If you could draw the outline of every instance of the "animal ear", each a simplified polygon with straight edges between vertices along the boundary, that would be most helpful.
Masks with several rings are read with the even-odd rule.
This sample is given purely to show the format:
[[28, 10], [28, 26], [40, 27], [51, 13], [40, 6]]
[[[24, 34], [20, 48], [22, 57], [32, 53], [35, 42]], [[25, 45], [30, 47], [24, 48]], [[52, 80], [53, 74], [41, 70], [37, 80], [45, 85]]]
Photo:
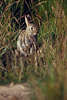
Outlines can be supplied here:
[[28, 28], [29, 24], [27, 17], [25, 15], [25, 22]]

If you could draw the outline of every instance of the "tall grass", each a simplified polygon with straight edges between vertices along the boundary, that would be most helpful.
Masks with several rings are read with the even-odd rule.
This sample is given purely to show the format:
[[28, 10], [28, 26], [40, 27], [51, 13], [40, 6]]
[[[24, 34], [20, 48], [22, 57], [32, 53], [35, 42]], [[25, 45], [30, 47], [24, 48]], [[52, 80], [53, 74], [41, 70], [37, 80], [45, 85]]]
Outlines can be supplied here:
[[[32, 19], [35, 21], [33, 22], [39, 25], [39, 30], [37, 37], [37, 43], [39, 47], [38, 46], [37, 56], [36, 54], [38, 63], [37, 70], [36, 74], [35, 71], [34, 73], [35, 67], [34, 63], [29, 63], [30, 60], [28, 59], [25, 66], [26, 69], [24, 69], [24, 75], [21, 76], [27, 78], [28, 74], [31, 75], [29, 74], [33, 73], [40, 77], [49, 81], [51, 82], [49, 83], [60, 82], [61, 85], [63, 83], [64, 75], [64, 68], [66, 68], [66, 64], [67, 54], [66, 49], [67, 51], [67, 36], [66, 34], [67, 30], [66, 13], [66, 5], [65, 1], [59, 0], [62, 2], [58, 2], [58, 0], [36, 0], [38, 1], [33, 2], [30, 7], [31, 11]], [[15, 55], [16, 43], [18, 36], [19, 29], [21, 26], [20, 20], [21, 16], [23, 19], [23, 7], [24, 1], [20, 0], [15, 1], [13, 0], [5, 0], [5, 2], [1, 2], [0, 7], [0, 43], [0, 76], [2, 79], [2, 73], [4, 73], [5, 80], [6, 79], [18, 80], [20, 70], [20, 66], [18, 63], [16, 66], [17, 61], [15, 60], [17, 60]], [[31, 62], [33, 62], [33, 60], [31, 57]], [[7, 64], [4, 64], [5, 63]]]

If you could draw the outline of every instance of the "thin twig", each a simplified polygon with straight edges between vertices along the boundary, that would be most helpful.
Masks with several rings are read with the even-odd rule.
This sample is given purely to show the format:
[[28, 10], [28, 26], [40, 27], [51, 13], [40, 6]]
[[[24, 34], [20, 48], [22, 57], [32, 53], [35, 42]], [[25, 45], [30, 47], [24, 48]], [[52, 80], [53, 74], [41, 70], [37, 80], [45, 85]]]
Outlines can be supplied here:
[[45, 3], [47, 3], [47, 1], [43, 1], [38, 3], [32, 8], [36, 8], [36, 7], [41, 5]]

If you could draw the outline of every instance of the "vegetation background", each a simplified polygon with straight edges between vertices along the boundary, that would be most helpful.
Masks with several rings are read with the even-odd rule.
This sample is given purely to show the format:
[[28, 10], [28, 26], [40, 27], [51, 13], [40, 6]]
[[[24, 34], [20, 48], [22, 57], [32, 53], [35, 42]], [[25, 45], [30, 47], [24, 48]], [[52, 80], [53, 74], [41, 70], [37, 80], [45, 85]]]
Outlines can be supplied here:
[[[27, 82], [32, 86], [36, 96], [34, 97], [33, 95], [32, 100], [45, 100], [46, 97], [46, 100], [60, 100], [67, 99], [67, 85], [66, 87], [67, 81], [67, 40], [67, 0], [1, 0], [0, 3], [0, 84], [6, 84], [12, 81], [16, 83], [17, 82], [22, 82], [26, 81]], [[40, 52], [38, 56], [38, 64], [36, 73], [35, 71], [35, 65], [32, 63], [27, 63], [27, 64], [22, 75], [22, 77], [20, 81], [19, 79], [20, 75], [19, 74], [21, 70], [20, 64], [16, 66], [16, 60], [15, 55], [16, 43], [18, 36], [19, 29], [21, 29], [25, 28], [24, 19], [23, 19], [25, 14], [27, 14], [29, 13], [32, 18], [33, 22], [38, 26], [37, 45], [38, 44]], [[33, 60], [31, 57], [31, 61]], [[34, 89], [35, 87], [35, 91]]]

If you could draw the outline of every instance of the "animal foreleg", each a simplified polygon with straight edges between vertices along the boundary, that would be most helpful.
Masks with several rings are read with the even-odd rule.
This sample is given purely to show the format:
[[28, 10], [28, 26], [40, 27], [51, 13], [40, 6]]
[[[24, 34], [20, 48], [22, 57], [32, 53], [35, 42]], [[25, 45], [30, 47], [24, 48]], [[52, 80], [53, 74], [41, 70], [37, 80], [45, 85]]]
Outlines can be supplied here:
[[20, 81], [22, 78], [23, 70], [24, 66], [22, 57], [20, 57], [20, 68], [19, 79]]

